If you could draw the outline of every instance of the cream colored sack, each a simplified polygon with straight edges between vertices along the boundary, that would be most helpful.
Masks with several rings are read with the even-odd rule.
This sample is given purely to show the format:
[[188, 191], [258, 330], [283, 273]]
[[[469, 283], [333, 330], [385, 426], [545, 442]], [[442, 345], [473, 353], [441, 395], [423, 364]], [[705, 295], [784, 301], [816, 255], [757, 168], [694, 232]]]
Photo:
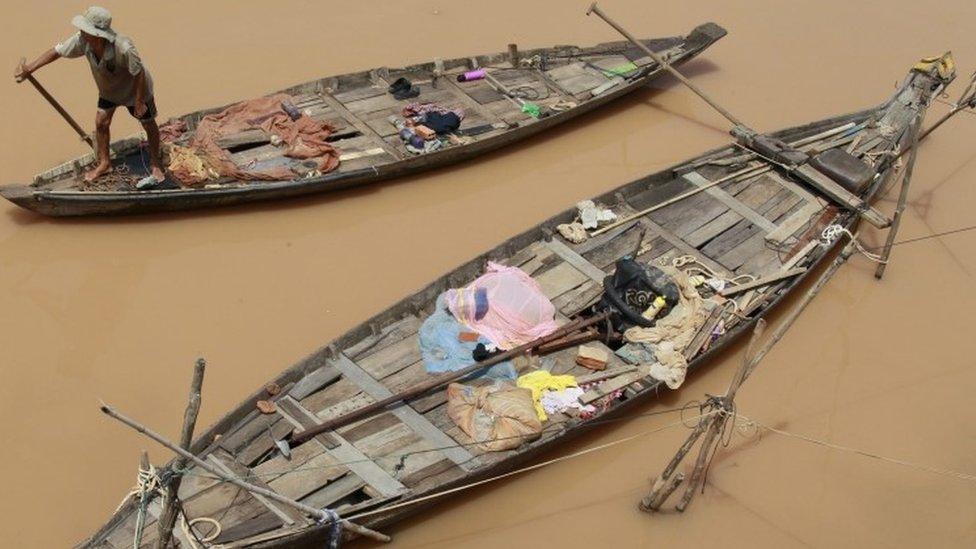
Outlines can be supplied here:
[[541, 434], [542, 425], [535, 411], [531, 391], [503, 383], [498, 383], [482, 387], [472, 387], [452, 382], [447, 389], [448, 398], [447, 407], [448, 415], [467, 435], [477, 442], [480, 449], [487, 451], [501, 451], [516, 448], [526, 441], [534, 440]]

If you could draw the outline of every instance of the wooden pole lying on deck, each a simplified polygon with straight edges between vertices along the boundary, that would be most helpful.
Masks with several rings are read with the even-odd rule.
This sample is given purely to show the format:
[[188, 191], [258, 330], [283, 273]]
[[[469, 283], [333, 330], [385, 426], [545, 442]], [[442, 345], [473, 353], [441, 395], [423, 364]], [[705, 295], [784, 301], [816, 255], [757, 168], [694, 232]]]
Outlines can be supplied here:
[[[201, 391], [206, 364], [204, 359], [200, 357], [196, 362], [182, 428], [180, 442], [180, 447], [186, 450], [190, 449], [195, 426], [201, 403]], [[174, 475], [166, 491], [158, 524], [158, 536], [156, 544], [156, 549], [168, 549], [178, 513], [176, 502], [183, 475]], [[174, 462], [174, 470], [181, 470], [186, 466], [187, 460], [181, 457]]]
[[701, 98], [735, 126], [749, 127], [721, 106], [678, 71], [665, 61], [656, 53], [641, 42], [613, 20], [594, 2], [587, 11], [587, 15], [594, 13], [602, 19], [645, 53], [661, 67], [669, 72], [677, 79]]
[[657, 511], [682, 481], [672, 476], [680, 463], [690, 451], [699, 438], [705, 436], [684, 494], [676, 509], [683, 512], [704, 481], [705, 472], [729, 420], [733, 418], [732, 407], [737, 391], [770, 350], [785, 334], [806, 307], [854, 252], [853, 241], [842, 249], [840, 253], [778, 326], [771, 337], [763, 345], [753, 352], [765, 327], [763, 318], [758, 321], [742, 364], [731, 381], [724, 396], [711, 399], [716, 407], [711, 414], [702, 419], [655, 481], [651, 491], [640, 503], [640, 509], [649, 512]]
[[547, 336], [529, 342], [456, 371], [436, 377], [429, 381], [418, 384], [405, 390], [343, 415], [297, 433], [290, 440], [290, 444], [293, 448], [325, 432], [334, 430], [362, 418], [384, 410], [391, 404], [398, 403], [440, 387], [488, 367], [511, 359], [529, 352], [543, 345], [560, 339], [565, 335], [602, 322], [609, 317], [609, 312], [604, 312], [582, 321], [578, 319], [565, 324]]
[[[224, 481], [235, 485], [254, 494], [258, 494], [278, 502], [292, 507], [314, 518], [325, 521], [330, 520], [330, 515], [323, 510], [299, 502], [268, 489], [253, 485], [235, 476], [227, 474], [221, 470], [168, 440], [162, 436], [134, 420], [123, 415], [110, 406], [103, 403], [100, 407], [102, 412], [152, 439], [163, 446], [173, 451], [198, 467], [214, 475]], [[391, 541], [391, 537], [341, 518], [344, 527], [355, 533], [378, 541], [387, 542]]]
[[[63, 107], [37, 80], [32, 74], [27, 74], [25, 77], [41, 95], [64, 119], [87, 144], [94, 149], [95, 147], [94, 141]], [[21, 66], [26, 61], [21, 58]]]

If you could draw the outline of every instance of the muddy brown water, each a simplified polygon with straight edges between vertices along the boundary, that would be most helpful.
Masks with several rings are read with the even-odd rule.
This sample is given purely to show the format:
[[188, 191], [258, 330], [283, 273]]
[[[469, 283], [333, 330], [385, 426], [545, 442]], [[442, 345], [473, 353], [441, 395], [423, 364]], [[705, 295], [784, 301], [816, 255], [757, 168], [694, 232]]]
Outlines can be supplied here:
[[[102, 523], [134, 481], [139, 449], [147, 448], [157, 463], [170, 455], [97, 413], [100, 398], [176, 437], [193, 358], [209, 359], [201, 423], [213, 421], [255, 387], [326, 341], [468, 258], [585, 197], [596, 194], [725, 142], [724, 120], [672, 81], [665, 81], [592, 116], [465, 166], [342, 194], [247, 208], [160, 217], [52, 222], [0, 204], [0, 422], [3, 438], [0, 534], [6, 547], [65, 547], [82, 539]], [[902, 467], [773, 435], [734, 439], [712, 466], [707, 488], [686, 513], [645, 516], [634, 505], [687, 432], [672, 429], [452, 498], [391, 532], [401, 547], [583, 546], [680, 546], [971, 547], [976, 541], [976, 484]], [[899, 246], [883, 283], [863, 257], [847, 264], [738, 394], [741, 413], [791, 431], [935, 467], [976, 473], [976, 430], [971, 395], [976, 378], [971, 349], [976, 232]], [[587, 2], [494, 2], [477, 4], [421, 1], [395, 3], [219, 2], [112, 3], [117, 28], [133, 37], [153, 73], [162, 117], [249, 97], [326, 74], [504, 49], [510, 41], [528, 47], [618, 39], [604, 23], [583, 15]], [[952, 49], [964, 75], [976, 67], [976, 5], [967, 0], [939, 2], [699, 2], [676, 5], [614, 0], [603, 7], [639, 35], [686, 32], [701, 21], [715, 20], [731, 34], [686, 69], [731, 111], [758, 129], [775, 129], [880, 103], [918, 57]], [[924, 144], [901, 233], [906, 239], [975, 223], [976, 115], [961, 114]], [[5, 77], [2, 82], [0, 181], [14, 183], [85, 149], [34, 91]], [[20, 55], [33, 56], [70, 32], [68, 21], [83, 2], [8, 4], [0, 57], [12, 69]], [[45, 67], [37, 77], [89, 127], [96, 96], [83, 61]], [[739, 361], [739, 347], [642, 412], [661, 410], [722, 390]], [[674, 415], [623, 421], [564, 447], [552, 457], [667, 425]], [[137, 127], [120, 111], [114, 135], [130, 134]], [[878, 244], [881, 235], [866, 231], [865, 241]], [[947, 109], [937, 103], [928, 120]]]

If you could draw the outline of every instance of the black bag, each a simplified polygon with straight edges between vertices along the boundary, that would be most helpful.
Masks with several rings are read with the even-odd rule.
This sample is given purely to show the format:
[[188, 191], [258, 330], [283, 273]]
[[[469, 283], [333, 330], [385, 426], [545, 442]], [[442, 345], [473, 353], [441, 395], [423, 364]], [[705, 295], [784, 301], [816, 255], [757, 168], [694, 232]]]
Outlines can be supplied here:
[[[658, 318], [665, 317], [679, 301], [679, 289], [676, 283], [660, 269], [651, 265], [644, 266], [629, 257], [624, 257], [616, 262], [616, 271], [604, 279], [604, 292], [598, 307], [602, 310], [612, 310], [611, 318], [615, 329], [621, 332], [633, 326], [652, 327]], [[641, 315], [659, 296], [664, 298], [665, 306], [654, 319], [646, 319]]]

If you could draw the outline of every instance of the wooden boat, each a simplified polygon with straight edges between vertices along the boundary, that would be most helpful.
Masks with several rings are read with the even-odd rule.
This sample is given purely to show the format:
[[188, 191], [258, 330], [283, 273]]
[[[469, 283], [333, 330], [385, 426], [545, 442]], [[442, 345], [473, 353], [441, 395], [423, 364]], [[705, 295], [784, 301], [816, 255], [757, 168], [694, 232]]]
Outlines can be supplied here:
[[[378, 513], [358, 519], [361, 525], [381, 529], [429, 504], [383, 509], [506, 472], [612, 416], [619, 416], [669, 389], [640, 369], [613, 377], [595, 389], [599, 394], [620, 388], [624, 393], [589, 420], [565, 414], [551, 414], [539, 438], [508, 451], [482, 452], [446, 414], [446, 395], [442, 387], [293, 447], [291, 460], [279, 454], [274, 443], [296, 430], [309, 429], [429, 379], [419, 353], [418, 326], [433, 311], [438, 294], [467, 284], [482, 273], [488, 259], [520, 268], [534, 279], [555, 306], [560, 323], [590, 313], [618, 259], [635, 251], [638, 263], [679, 266], [689, 255], [698, 266], [746, 286], [752, 278], [751, 290], [728, 293], [724, 301], [710, 296], [716, 305], [683, 352], [691, 371], [724, 349], [782, 301], [841, 243], [821, 244], [821, 231], [830, 224], [851, 230], [867, 210], [854, 211], [797, 175], [798, 169], [731, 144], [674, 167], [636, 180], [593, 199], [619, 215], [619, 225], [579, 243], [568, 242], [555, 228], [576, 218], [576, 209], [564, 211], [470, 261], [332, 341], [272, 380], [282, 390], [274, 396], [260, 389], [195, 440], [191, 452], [235, 474], [316, 508], [331, 508], [345, 518], [371, 509]], [[869, 202], [892, 183], [899, 170], [898, 154], [911, 145], [929, 103], [953, 77], [920, 67], [913, 69], [893, 97], [878, 107], [764, 135], [787, 143], [791, 153], [802, 150], [819, 173], [831, 173], [830, 157], [846, 150], [866, 174], [856, 196]], [[328, 528], [286, 507], [213, 479], [191, 466], [179, 491], [187, 517], [215, 517], [223, 527], [215, 542], [228, 547], [310, 546], [327, 538]], [[137, 504], [130, 500], [84, 546], [121, 549], [132, 546]], [[576, 346], [550, 354], [552, 373], [592, 374], [575, 362]], [[142, 546], [151, 546], [160, 504], [152, 502]], [[610, 353], [609, 370], [629, 367], [602, 343], [590, 343]], [[258, 399], [274, 400], [277, 411], [265, 415], [254, 408]]]
[[[664, 73], [659, 66], [629, 42], [610, 42], [591, 47], [561, 46], [500, 54], [444, 60], [442, 77], [434, 77], [435, 62], [394, 69], [380, 69], [324, 78], [298, 85], [283, 91], [292, 96], [294, 105], [317, 120], [326, 121], [335, 129], [330, 141], [341, 157], [338, 169], [316, 177], [301, 177], [288, 181], [245, 181], [223, 178], [201, 186], [139, 191], [132, 183], [146, 173], [145, 152], [138, 137], [113, 142], [114, 165], [123, 167], [131, 177], [105, 179], [86, 185], [79, 174], [95, 160], [91, 153], [38, 175], [32, 184], [0, 187], [0, 194], [18, 205], [46, 215], [71, 216], [154, 212], [218, 206], [304, 195], [362, 185], [459, 162], [521, 140], [607, 104], [643, 86]], [[426, 154], [413, 155], [407, 151], [388, 117], [399, 114], [405, 105], [415, 102], [431, 102], [450, 108], [462, 108], [467, 113], [459, 129], [460, 142]], [[271, 135], [259, 129], [224, 137], [219, 144], [232, 153], [233, 163], [253, 169], [286, 164], [301, 172], [301, 161], [283, 157], [284, 148], [270, 145]], [[686, 36], [647, 40], [645, 44], [677, 65], [688, 62], [726, 34], [723, 27], [710, 23], [701, 25]], [[420, 96], [400, 101], [387, 92], [390, 83], [402, 77], [410, 79], [420, 91]], [[541, 107], [542, 115], [536, 118], [522, 111], [520, 99], [500, 94], [499, 85]], [[457, 83], [456, 76], [475, 67], [487, 68], [495, 78]], [[180, 116], [192, 132], [203, 116], [225, 110], [226, 106]], [[611, 69], [631, 63], [637, 67], [618, 76]]]

